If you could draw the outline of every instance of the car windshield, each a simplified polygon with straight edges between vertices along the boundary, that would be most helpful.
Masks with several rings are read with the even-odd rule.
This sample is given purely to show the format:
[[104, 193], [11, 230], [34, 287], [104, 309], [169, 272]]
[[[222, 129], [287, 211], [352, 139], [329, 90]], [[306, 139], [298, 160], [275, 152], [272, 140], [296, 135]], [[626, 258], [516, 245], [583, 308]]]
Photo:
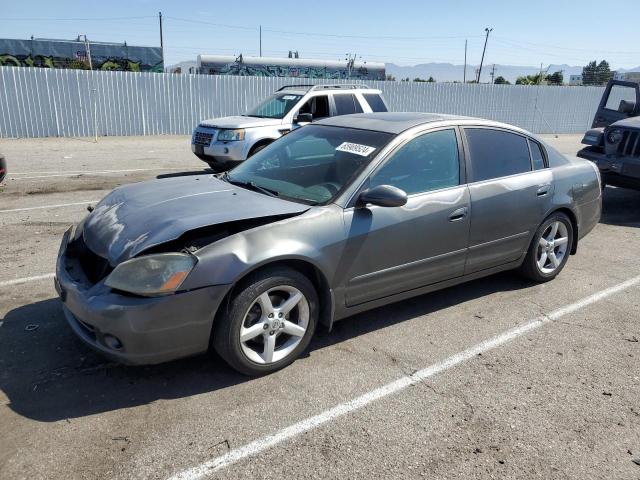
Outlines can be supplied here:
[[227, 181], [275, 196], [314, 205], [328, 202], [352, 182], [355, 177], [392, 138], [393, 134], [364, 130], [318, 125], [309, 125], [293, 131], [260, 151], [231, 171], [224, 177]]
[[296, 104], [302, 97], [302, 95], [287, 93], [280, 93], [271, 96], [245, 114], [246, 116], [264, 118], [282, 119]]

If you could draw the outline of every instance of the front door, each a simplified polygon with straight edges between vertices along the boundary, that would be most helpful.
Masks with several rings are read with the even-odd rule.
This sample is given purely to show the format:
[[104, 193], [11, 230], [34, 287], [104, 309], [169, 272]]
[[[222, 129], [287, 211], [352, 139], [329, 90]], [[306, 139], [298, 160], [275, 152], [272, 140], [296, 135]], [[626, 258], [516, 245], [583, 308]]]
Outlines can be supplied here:
[[393, 185], [408, 193], [408, 203], [401, 207], [364, 206], [345, 210], [344, 217], [348, 239], [339, 271], [345, 290], [345, 304], [352, 306], [463, 275], [469, 232], [469, 193], [464, 181], [464, 170], [460, 168], [460, 156], [456, 129], [445, 129], [419, 135], [398, 148], [386, 162], [372, 174], [366, 186]]

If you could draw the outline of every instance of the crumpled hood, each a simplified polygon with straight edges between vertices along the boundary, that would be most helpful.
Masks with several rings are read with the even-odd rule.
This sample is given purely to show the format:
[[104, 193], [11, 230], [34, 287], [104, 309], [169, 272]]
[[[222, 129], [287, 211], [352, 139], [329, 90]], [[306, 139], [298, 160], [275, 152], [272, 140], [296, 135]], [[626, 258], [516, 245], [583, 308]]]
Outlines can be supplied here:
[[244, 116], [229, 116], [218, 118], [208, 119], [200, 122], [201, 125], [214, 128], [245, 128], [269, 126], [280, 125], [283, 121], [280, 119], [261, 118]]
[[86, 245], [95, 253], [107, 259], [114, 266], [153, 246], [179, 238], [183, 233], [197, 228], [221, 224], [233, 221], [253, 219], [277, 215], [298, 214], [308, 210], [309, 206], [275, 198], [221, 181], [212, 175], [198, 175], [148, 181], [119, 187], [106, 196], [84, 220], [83, 235]]

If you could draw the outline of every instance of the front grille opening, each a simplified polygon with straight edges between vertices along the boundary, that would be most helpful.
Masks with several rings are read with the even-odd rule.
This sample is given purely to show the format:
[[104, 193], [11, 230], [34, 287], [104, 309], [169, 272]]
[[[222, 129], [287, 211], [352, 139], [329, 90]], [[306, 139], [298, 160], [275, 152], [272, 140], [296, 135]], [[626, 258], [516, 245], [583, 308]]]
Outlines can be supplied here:
[[624, 156], [640, 157], [640, 132], [632, 130], [625, 130], [621, 141], [618, 146], [617, 151], [618, 154]]
[[93, 284], [95, 284], [106, 277], [113, 269], [107, 260], [96, 254], [87, 247], [81, 235], [79, 238], [68, 245], [66, 254], [68, 258], [77, 260], [86, 278]]
[[194, 137], [194, 144], [199, 145], [205, 146], [209, 146], [211, 142], [213, 137], [213, 133], [208, 133], [196, 131]]

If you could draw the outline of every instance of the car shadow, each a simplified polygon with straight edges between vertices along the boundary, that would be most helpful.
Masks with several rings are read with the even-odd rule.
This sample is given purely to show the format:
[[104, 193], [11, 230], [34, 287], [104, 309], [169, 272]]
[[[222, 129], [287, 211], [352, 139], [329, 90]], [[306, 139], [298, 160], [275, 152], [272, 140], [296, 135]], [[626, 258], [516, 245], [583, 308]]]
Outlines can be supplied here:
[[640, 191], [633, 190], [608, 186], [603, 193], [602, 212], [601, 223], [609, 225], [622, 226], [640, 227]]
[[[134, 367], [111, 363], [88, 348], [74, 335], [64, 319], [58, 298], [51, 298], [11, 310], [0, 322], [0, 388], [9, 400], [8, 406], [19, 415], [41, 422], [50, 422], [75, 418], [147, 404], [162, 399], [175, 399], [214, 391], [252, 380], [233, 371], [213, 353], [154, 366]], [[527, 288], [532, 285], [512, 273], [506, 272], [456, 288], [450, 288], [418, 297], [409, 302], [403, 302], [369, 311], [336, 323], [332, 332], [319, 330], [311, 343], [309, 353], [419, 316], [428, 314], [496, 292]]]

